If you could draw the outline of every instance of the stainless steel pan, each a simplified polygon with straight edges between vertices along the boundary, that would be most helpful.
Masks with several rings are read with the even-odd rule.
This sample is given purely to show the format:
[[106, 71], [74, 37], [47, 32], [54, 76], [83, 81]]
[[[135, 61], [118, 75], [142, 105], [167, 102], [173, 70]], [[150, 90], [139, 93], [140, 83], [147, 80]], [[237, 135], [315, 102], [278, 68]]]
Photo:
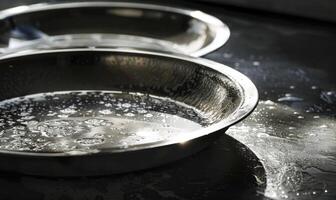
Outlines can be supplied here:
[[216, 18], [200, 11], [148, 4], [138, 3], [116, 2], [75, 2], [71, 3], [57, 3], [53, 4], [47, 3], [16, 7], [6, 10], [0, 12], [0, 50], [5, 53], [34, 48], [37, 49], [44, 49], [90, 47], [110, 48], [113, 47], [130, 47], [140, 49], [153, 50], [162, 52], [181, 53], [188, 55], [197, 56], [204, 55], [222, 46], [227, 40], [230, 34], [228, 27]]
[[0, 58], [0, 169], [28, 174], [48, 176], [59, 176], [100, 175], [132, 171], [156, 166], [182, 158], [200, 150], [208, 145], [226, 131], [228, 127], [238, 122], [248, 115], [256, 106], [258, 98], [257, 89], [246, 76], [227, 66], [204, 59], [177, 55], [122, 49], [69, 49], [63, 50], [34, 51], [14, 53]]

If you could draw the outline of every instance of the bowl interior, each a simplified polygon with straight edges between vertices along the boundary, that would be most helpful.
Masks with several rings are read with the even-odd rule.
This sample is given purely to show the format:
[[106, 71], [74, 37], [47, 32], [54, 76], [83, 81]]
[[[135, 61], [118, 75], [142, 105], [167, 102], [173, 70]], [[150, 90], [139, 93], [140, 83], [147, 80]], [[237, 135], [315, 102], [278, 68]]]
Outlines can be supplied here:
[[[206, 66], [178, 58], [145, 53], [94, 51], [70, 51], [48, 52], [14, 57], [0, 60], [0, 118], [1, 122], [0, 149], [19, 151], [69, 151], [77, 148], [82, 149], [110, 148], [116, 146], [123, 146], [140, 145], [166, 140], [171, 136], [192, 134], [197, 130], [208, 127], [221, 121], [234, 112], [242, 103], [243, 94], [239, 85], [224, 74]], [[48, 146], [38, 146], [40, 143]], [[38, 142], [41, 137], [43, 142]]]

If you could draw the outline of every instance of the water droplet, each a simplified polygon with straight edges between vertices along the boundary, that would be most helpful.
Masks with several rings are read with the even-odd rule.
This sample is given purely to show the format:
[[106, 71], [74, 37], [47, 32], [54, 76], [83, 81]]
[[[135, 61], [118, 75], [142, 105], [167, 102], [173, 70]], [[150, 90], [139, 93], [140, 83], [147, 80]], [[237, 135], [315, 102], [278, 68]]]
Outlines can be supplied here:
[[129, 103], [124, 103], [123, 102], [122, 107], [126, 108], [130, 108], [131, 106], [131, 104]]
[[19, 116], [23, 116], [22, 117], [30, 115], [30, 113], [28, 112], [23, 112], [19, 113]]
[[260, 64], [260, 62], [258, 61], [253, 61], [252, 65], [253, 64], [255, 66], [259, 66]]
[[231, 53], [225, 53], [223, 54], [224, 58], [230, 58], [234, 55]]
[[143, 109], [137, 109], [137, 112], [141, 114], [143, 114], [147, 113], [147, 110]]
[[34, 128], [34, 130], [39, 132], [43, 135], [47, 137], [60, 137], [71, 136], [78, 133], [86, 131], [87, 129], [86, 127], [82, 126], [74, 121], [68, 120], [54, 120], [52, 121], [46, 121], [39, 124]]
[[136, 115], [132, 113], [126, 113], [125, 116], [132, 117]]
[[100, 126], [102, 125], [109, 121], [107, 121], [103, 119], [95, 118], [90, 118], [92, 119], [88, 119], [84, 121], [84, 123], [92, 126]]
[[75, 109], [71, 108], [67, 108], [59, 111], [62, 113], [65, 114], [73, 114], [77, 112]]
[[311, 86], [312, 91], [313, 90], [316, 90], [318, 87], [313, 85], [314, 86]]
[[91, 138], [87, 137], [89, 138], [82, 138], [76, 139], [76, 142], [81, 145], [86, 146], [98, 145], [104, 143], [104, 138]]
[[24, 120], [31, 120], [35, 118], [35, 116], [25, 116], [20, 119]]
[[100, 113], [104, 115], [108, 115], [113, 113], [111, 112], [113, 111], [107, 109], [99, 111], [99, 113]]
[[51, 117], [57, 115], [57, 113], [55, 112], [51, 113], [48, 113], [47, 116]]
[[41, 142], [42, 143], [48, 141], [44, 138], [39, 138], [38, 137], [37, 142]]
[[125, 148], [129, 148], [127, 147], [129, 146], [127, 142], [122, 142], [121, 145], [121, 147], [127, 149]]
[[153, 115], [148, 113], [149, 114], [145, 114], [144, 117], [150, 118], [154, 116]]
[[295, 89], [295, 87], [296, 86], [292, 85], [288, 88], [293, 89]]
[[111, 103], [107, 103], [106, 102], [105, 107], [112, 107], [112, 104]]

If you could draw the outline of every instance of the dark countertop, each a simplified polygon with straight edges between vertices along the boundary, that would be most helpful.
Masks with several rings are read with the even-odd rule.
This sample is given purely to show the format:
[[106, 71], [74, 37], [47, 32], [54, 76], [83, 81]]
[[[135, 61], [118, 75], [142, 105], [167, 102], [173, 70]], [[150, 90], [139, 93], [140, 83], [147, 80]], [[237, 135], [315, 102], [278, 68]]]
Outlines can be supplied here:
[[210, 2], [226, 5], [230, 5], [242, 7], [247, 8], [264, 10], [278, 13], [309, 17], [317, 19], [321, 19], [336, 22], [336, 11], [335, 13], [336, 6], [336, 2], [332, 0], [294, 0], [296, 1], [288, 0], [280, 0], [282, 1], [274, 0], [199, 0], [197, 1]]
[[265, 191], [266, 196], [276, 199], [336, 199], [336, 83], [335, 79], [336, 69], [333, 63], [336, 50], [335, 26], [331, 24], [326, 24], [299, 19], [265, 14], [259, 15], [234, 13], [225, 11], [220, 14], [215, 14], [228, 24], [232, 31], [231, 39], [224, 47], [205, 57], [228, 65], [242, 72], [252, 79], [259, 91], [261, 100], [255, 112], [247, 120], [229, 129], [228, 134], [245, 145], [256, 154], [265, 168], [267, 180]]
[[265, 13], [246, 12], [230, 8], [222, 8], [217, 5], [209, 5], [184, 3], [184, 5], [200, 9], [216, 16], [228, 24], [231, 30], [231, 37], [226, 45], [205, 57], [228, 65], [249, 76], [259, 89], [260, 97], [259, 105], [253, 114], [241, 123], [234, 126], [213, 145], [205, 150], [186, 159], [157, 168], [133, 173], [111, 176], [84, 178], [60, 178], [56, 179], [0, 173], [0, 199], [140, 199], [269, 199], [336, 199], [336, 193], [336, 69], [333, 63], [336, 50], [336, 28], [334, 24]]

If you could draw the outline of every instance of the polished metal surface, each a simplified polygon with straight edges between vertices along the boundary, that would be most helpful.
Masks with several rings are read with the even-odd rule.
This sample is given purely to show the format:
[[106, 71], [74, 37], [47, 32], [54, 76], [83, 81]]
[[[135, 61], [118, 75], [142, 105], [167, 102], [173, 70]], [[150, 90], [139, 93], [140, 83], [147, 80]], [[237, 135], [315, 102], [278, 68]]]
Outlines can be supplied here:
[[[70, 49], [64, 50], [21, 52], [1, 57], [0, 63], [0, 104], [2, 125], [0, 146], [1, 150], [0, 159], [4, 164], [0, 166], [2, 170], [50, 176], [98, 175], [136, 170], [155, 166], [187, 156], [207, 146], [230, 126], [245, 118], [255, 108], [258, 98], [258, 93], [252, 82], [245, 76], [229, 67], [205, 59], [133, 50]], [[70, 96], [63, 96], [67, 91], [71, 91]], [[101, 125], [93, 124], [97, 122], [105, 122]], [[50, 113], [54, 108], [56, 113]], [[51, 148], [50, 144], [58, 148]]]
[[228, 27], [216, 18], [197, 10], [191, 10], [150, 4], [117, 2], [72, 2], [74, 3], [37, 4], [12, 8], [0, 12], [0, 46], [3, 53], [23, 50], [31, 48], [40, 49], [44, 49], [90, 47], [110, 48], [111, 47], [130, 47], [138, 49], [155, 50], [154, 51], [180, 53], [195, 56], [202, 56], [220, 47], [228, 40], [230, 33]]

